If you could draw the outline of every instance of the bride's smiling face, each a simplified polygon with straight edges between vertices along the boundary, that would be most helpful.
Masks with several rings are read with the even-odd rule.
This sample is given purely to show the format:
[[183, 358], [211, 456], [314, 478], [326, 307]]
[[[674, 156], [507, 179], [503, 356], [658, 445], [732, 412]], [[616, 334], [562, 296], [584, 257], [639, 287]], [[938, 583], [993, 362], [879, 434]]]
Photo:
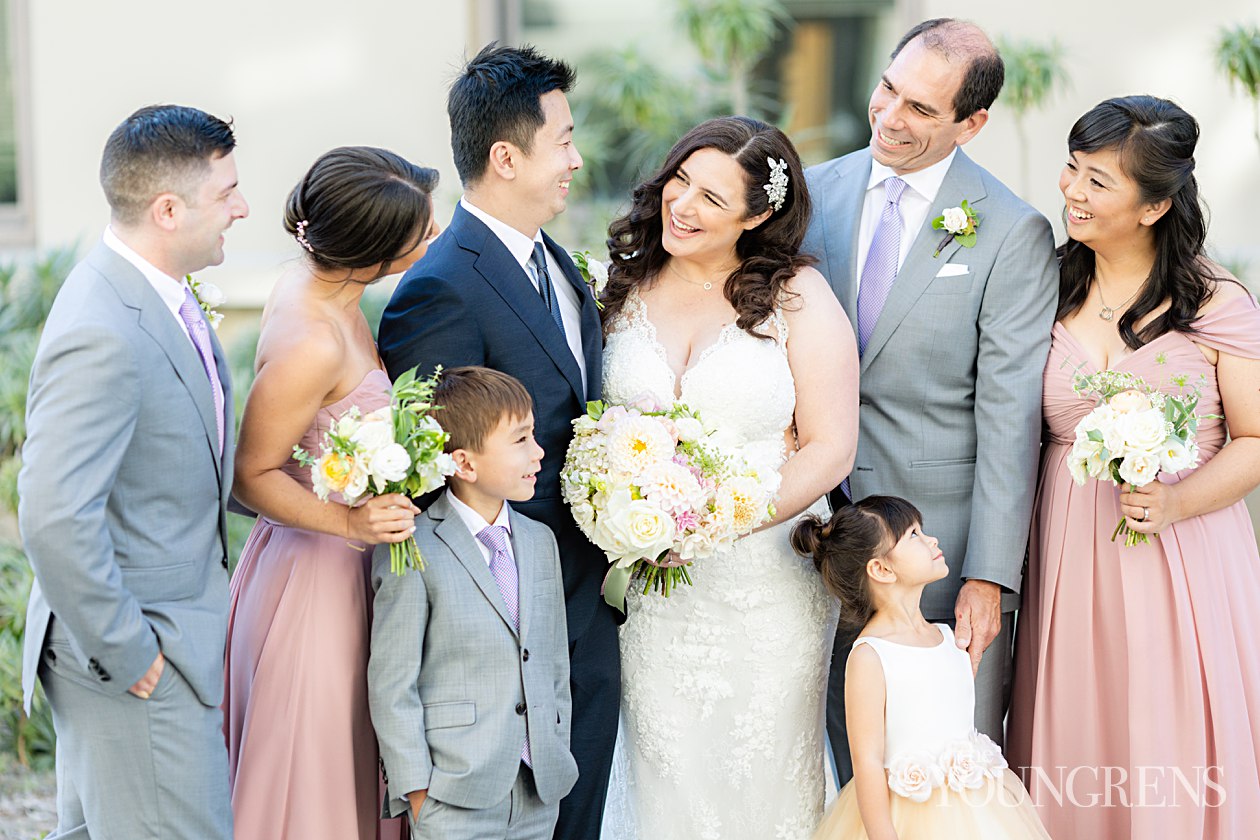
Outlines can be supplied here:
[[662, 189], [662, 245], [670, 255], [681, 258], [727, 260], [734, 254], [736, 243], [744, 231], [754, 228], [769, 216], [769, 212], [746, 219], [747, 177], [742, 167], [732, 156], [713, 148], [704, 148], [694, 152], [685, 159]]

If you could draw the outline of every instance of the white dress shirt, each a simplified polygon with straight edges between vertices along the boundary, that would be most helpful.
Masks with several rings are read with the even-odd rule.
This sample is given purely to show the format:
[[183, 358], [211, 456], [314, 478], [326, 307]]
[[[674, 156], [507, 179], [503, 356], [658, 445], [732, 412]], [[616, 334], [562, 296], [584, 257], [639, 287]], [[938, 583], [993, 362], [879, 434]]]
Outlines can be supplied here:
[[506, 543], [506, 551], [514, 564], [515, 560], [510, 538], [511, 532], [509, 513], [509, 507], [507, 502], [503, 502], [499, 513], [494, 522], [490, 524], [477, 512], [457, 498], [448, 488], [445, 492], [448, 502], [472, 535], [475, 543], [480, 551], [488, 568], [492, 558], [489, 548], [476, 536], [484, 529], [492, 525], [504, 527], [507, 531], [509, 538]]
[[102, 237], [103, 243], [132, 265], [143, 275], [171, 312], [181, 330], [196, 347], [196, 343], [189, 333], [188, 328], [180, 314], [180, 309], [184, 302], [187, 284], [183, 279], [177, 280], [166, 274], [154, 266], [118, 238], [111, 228], [107, 226]]
[[553, 255], [543, 242], [541, 230], [531, 239], [515, 229], [490, 215], [461, 197], [460, 204], [465, 210], [484, 223], [496, 236], [522, 268], [534, 289], [538, 293], [538, 282], [530, 262], [535, 242], [543, 243], [550, 277], [557, 297], [568, 346], [579, 368], [584, 394], [586, 387], [587, 374], [582, 344], [581, 321], [581, 300]]
[[903, 265], [912, 243], [928, 222], [927, 214], [936, 199], [944, 179], [957, 151], [957, 147], [951, 153], [939, 162], [915, 172], [899, 175], [890, 168], [872, 159], [872, 169], [865, 196], [859, 230], [857, 273], [857, 288], [859, 288], [868, 253], [886, 201], [885, 179], [896, 176], [904, 181], [907, 187], [902, 193], [899, 206], [902, 223], [898, 261], [898, 270]]

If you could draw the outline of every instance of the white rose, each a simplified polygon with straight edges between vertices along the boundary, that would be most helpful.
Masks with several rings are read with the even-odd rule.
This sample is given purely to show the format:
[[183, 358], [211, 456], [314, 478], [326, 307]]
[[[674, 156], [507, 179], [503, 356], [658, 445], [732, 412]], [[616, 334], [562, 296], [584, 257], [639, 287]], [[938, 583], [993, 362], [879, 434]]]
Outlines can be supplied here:
[[598, 521], [597, 533], [607, 538], [607, 544], [600, 543], [610, 557], [622, 565], [644, 558], [654, 558], [671, 548], [676, 530], [673, 519], [649, 501], [631, 499], [628, 490], [612, 494], [608, 507]]
[[1119, 474], [1124, 481], [1136, 487], [1144, 486], [1154, 480], [1160, 468], [1160, 460], [1158, 454], [1134, 452], [1129, 454], [1124, 457], [1119, 467]]
[[965, 211], [960, 207], [952, 207], [944, 210], [943, 215], [943, 227], [947, 232], [957, 234], [965, 231], [969, 224], [969, 220]]
[[1161, 412], [1154, 409], [1121, 415], [1116, 419], [1116, 432], [1123, 441], [1125, 453], [1152, 453], [1158, 451], [1167, 437], [1166, 422]]
[[587, 269], [594, 286], [594, 292], [597, 297], [601, 295], [608, 281], [608, 264], [591, 258], [587, 263]]
[[392, 424], [368, 416], [350, 437], [351, 441], [357, 444], [369, 454], [373, 454], [391, 445], [396, 445], [394, 439], [394, 432]]
[[1075, 448], [1069, 455], [1067, 459], [1067, 466], [1071, 477], [1075, 484], [1079, 486], [1083, 486], [1088, 478], [1087, 462], [1085, 458], [1077, 455]]
[[926, 755], [901, 753], [888, 765], [888, 786], [893, 793], [919, 803], [926, 802], [931, 796], [934, 789], [944, 782], [944, 773], [938, 763]]
[[979, 788], [987, 775], [988, 764], [981, 762], [980, 757], [971, 740], [956, 742], [949, 747], [941, 759], [941, 766], [946, 782], [950, 788], [960, 793], [966, 790]]
[[705, 437], [705, 432], [703, 426], [700, 421], [692, 417], [684, 417], [677, 418], [674, 422], [678, 432], [679, 440], [683, 442], [693, 442]]
[[203, 305], [212, 309], [221, 306], [226, 302], [226, 298], [221, 289], [212, 283], [202, 281], [198, 283], [196, 295]]
[[589, 502], [583, 501], [571, 505], [571, 511], [575, 521], [584, 532], [595, 520], [595, 509]]
[[1197, 451], [1192, 454], [1191, 448], [1176, 437], [1169, 437], [1165, 442], [1159, 453], [1160, 469], [1167, 472], [1178, 472], [1191, 466], [1197, 461]]
[[353, 407], [333, 423], [331, 431], [337, 436], [345, 438], [351, 438], [359, 428], [361, 424], [361, 417], [357, 408]]
[[369, 474], [362, 459], [356, 459], [345, 488], [342, 492], [347, 504], [353, 505], [366, 493], [368, 488]]
[[390, 443], [373, 453], [369, 459], [367, 468], [373, 479], [377, 492], [382, 492], [386, 483], [402, 481], [406, 478], [411, 462], [410, 455], [402, 445], [395, 443]]
[[698, 529], [683, 537], [678, 549], [679, 555], [682, 560], [689, 561], [711, 557], [716, 551], [716, 546], [710, 535], [702, 529]]
[[1071, 475], [1076, 484], [1083, 485], [1089, 476], [1097, 477], [1096, 473], [1091, 470], [1091, 465], [1096, 465], [1102, 468], [1101, 453], [1104, 444], [1079, 436], [1068, 456], [1068, 468]]

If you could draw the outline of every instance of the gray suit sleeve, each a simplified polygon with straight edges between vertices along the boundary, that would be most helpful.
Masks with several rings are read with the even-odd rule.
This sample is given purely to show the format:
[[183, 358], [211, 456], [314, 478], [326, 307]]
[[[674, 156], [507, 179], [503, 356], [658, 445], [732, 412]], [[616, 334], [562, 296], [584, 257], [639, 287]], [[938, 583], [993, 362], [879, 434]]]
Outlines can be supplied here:
[[1050, 224], [1042, 215], [1029, 210], [1013, 226], [997, 256], [981, 305], [978, 326], [980, 332], [975, 391], [977, 457], [967, 553], [961, 573], [963, 578], [991, 581], [1019, 593], [1037, 477], [1042, 420], [1042, 381], [1057, 300], [1058, 273]]
[[28, 399], [27, 434], [19, 483], [19, 519], [26, 552], [51, 611], [82, 650], [112, 680], [101, 684], [100, 689], [122, 694], [146, 672], [159, 653], [159, 643], [137, 600], [124, 584], [106, 514], [120, 466], [126, 457], [143, 457], [143, 446], [131, 447], [141, 401], [138, 361], [130, 344], [113, 329], [80, 326], [50, 339], [41, 347]]
[[415, 570], [398, 577], [390, 570], [389, 545], [381, 545], [373, 552], [372, 579], [375, 592], [368, 668], [369, 708], [387, 778], [388, 807], [392, 817], [405, 812], [409, 806], [406, 793], [428, 789], [433, 768], [425, 733], [424, 710], [418, 688], [425, 632], [428, 619], [428, 602], [424, 576]]

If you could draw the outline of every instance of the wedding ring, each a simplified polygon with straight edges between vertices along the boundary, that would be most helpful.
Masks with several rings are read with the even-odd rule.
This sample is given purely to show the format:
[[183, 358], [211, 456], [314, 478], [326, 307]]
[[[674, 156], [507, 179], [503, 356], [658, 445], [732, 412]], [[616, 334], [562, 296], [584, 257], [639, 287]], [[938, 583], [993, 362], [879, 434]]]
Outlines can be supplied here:
[[1146, 522], [1149, 518], [1149, 507], [1143, 507], [1143, 511], [1144, 515], [1141, 521]]

